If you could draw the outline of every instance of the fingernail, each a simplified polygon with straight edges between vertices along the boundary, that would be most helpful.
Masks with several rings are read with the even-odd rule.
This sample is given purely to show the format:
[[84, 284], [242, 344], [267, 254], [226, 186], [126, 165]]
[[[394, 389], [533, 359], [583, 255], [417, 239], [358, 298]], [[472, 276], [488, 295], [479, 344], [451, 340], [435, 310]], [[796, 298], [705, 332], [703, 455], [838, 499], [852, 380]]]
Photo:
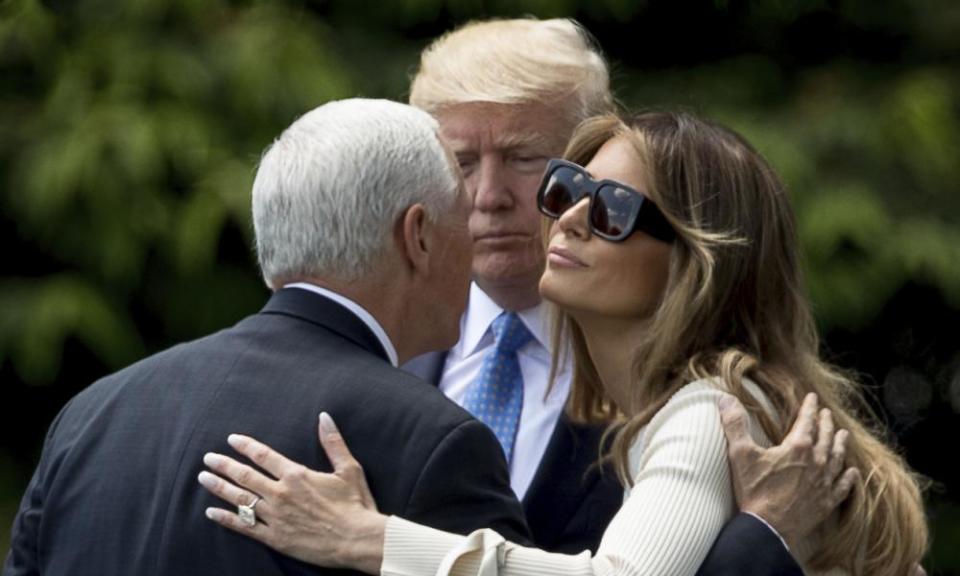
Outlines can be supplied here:
[[325, 412], [321, 412], [319, 416], [319, 422], [321, 428], [325, 434], [337, 434], [338, 430], [332, 418], [329, 414]]
[[221, 455], [214, 453], [206, 453], [203, 458], [203, 462], [208, 466], [214, 468], [222, 464], [225, 461]]
[[227, 439], [229, 445], [237, 450], [243, 442], [242, 436], [237, 434], [230, 434]]
[[215, 486], [216, 481], [214, 476], [206, 471], [202, 471], [198, 476], [198, 480], [200, 484], [206, 488], [211, 489]]
[[215, 520], [216, 513], [214, 508], [208, 508], [206, 509], [205, 510], [205, 514], [208, 519]]
[[726, 411], [730, 409], [734, 406], [734, 401], [732, 397], [728, 395], [725, 395], [720, 398], [718, 404], [721, 411]]

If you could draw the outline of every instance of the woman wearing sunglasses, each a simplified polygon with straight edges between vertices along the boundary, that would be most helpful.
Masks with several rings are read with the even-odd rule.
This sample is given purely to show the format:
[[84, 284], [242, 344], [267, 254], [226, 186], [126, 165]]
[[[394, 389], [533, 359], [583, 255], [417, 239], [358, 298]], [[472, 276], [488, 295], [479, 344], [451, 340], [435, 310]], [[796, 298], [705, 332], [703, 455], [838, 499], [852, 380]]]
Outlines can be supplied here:
[[[550, 219], [546, 265], [539, 290], [557, 309], [555, 339], [570, 341], [576, 370], [569, 408], [579, 419], [597, 421], [615, 417], [619, 423], [609, 431], [611, 459], [627, 490], [624, 504], [608, 528], [596, 555], [564, 556], [512, 545], [488, 529], [461, 537], [378, 514], [360, 473], [330, 421], [321, 417], [322, 439], [338, 474], [314, 474], [274, 490], [277, 483], [251, 469], [239, 480], [228, 465], [216, 470], [274, 503], [259, 532], [242, 528], [233, 514], [212, 510], [210, 517], [311, 563], [399, 575], [460, 574], [694, 574], [735, 507], [717, 401], [727, 393], [739, 399], [751, 413], [751, 432], [762, 444], [782, 440], [805, 395], [815, 391], [839, 427], [849, 432], [846, 462], [865, 473], [846, 472], [838, 485], [853, 484], [849, 497], [817, 532], [790, 547], [807, 573], [900, 575], [912, 572], [926, 550], [927, 532], [918, 483], [901, 459], [852, 413], [864, 407], [853, 381], [819, 359], [816, 329], [802, 286], [792, 210], [780, 179], [746, 141], [730, 130], [685, 114], [645, 113], [625, 120], [610, 115], [588, 120], [576, 130], [564, 160], [550, 161], [538, 195], [540, 210]], [[282, 456], [248, 438], [232, 444], [271, 472], [285, 465]], [[234, 487], [225, 482], [214, 492], [227, 499]], [[841, 475], [842, 462], [829, 465], [831, 475]], [[277, 537], [296, 529], [300, 538]]]

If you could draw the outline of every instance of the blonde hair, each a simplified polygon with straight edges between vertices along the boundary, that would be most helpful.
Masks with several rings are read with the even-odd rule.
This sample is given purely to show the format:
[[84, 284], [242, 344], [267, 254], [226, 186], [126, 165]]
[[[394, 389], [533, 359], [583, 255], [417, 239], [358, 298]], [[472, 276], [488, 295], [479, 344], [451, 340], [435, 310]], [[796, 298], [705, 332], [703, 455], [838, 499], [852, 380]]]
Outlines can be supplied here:
[[[624, 119], [611, 115], [590, 119], [577, 128], [564, 156], [585, 165], [605, 142], [617, 136], [631, 142], [647, 177], [644, 192], [660, 207], [677, 231], [663, 299], [651, 320], [647, 338], [635, 345], [631, 406], [616, 406], [604, 393], [597, 371], [589, 356], [582, 331], [571, 317], [560, 311], [556, 312], [555, 351], [563, 337], [570, 336], [575, 368], [569, 410], [576, 420], [592, 422], [621, 421], [609, 430], [610, 456], [623, 483], [630, 483], [628, 451], [638, 433], [680, 387], [693, 380], [718, 376], [759, 422], [770, 440], [782, 441], [806, 393], [817, 392], [822, 406], [831, 409], [837, 426], [851, 431], [846, 463], [860, 469], [861, 479], [833, 518], [818, 550], [805, 563], [814, 571], [839, 566], [854, 574], [902, 575], [924, 556], [928, 535], [919, 482], [902, 458], [884, 444], [880, 427], [863, 425], [855, 415], [872, 416], [853, 379], [819, 359], [819, 337], [803, 287], [796, 242], [794, 219], [786, 189], [774, 171], [741, 136], [724, 127], [681, 113], [649, 112]], [[772, 418], [744, 388], [745, 378], [757, 383], [776, 411]]]
[[540, 20], [530, 18], [471, 22], [442, 36], [423, 51], [419, 68], [412, 82], [409, 102], [433, 114], [447, 106], [472, 102], [507, 104], [543, 103], [559, 106], [571, 126], [590, 116], [610, 111], [612, 104], [607, 65], [595, 42], [586, 30], [572, 19]]

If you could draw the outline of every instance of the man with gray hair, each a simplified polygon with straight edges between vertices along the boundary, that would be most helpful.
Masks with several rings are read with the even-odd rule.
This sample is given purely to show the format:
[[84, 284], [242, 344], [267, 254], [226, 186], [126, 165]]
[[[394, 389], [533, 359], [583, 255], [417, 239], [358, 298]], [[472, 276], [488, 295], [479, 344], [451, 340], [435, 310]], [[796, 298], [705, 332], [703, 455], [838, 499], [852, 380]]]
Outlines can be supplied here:
[[[467, 227], [470, 204], [448, 150], [438, 137], [436, 121], [423, 111], [398, 103], [360, 99], [330, 103], [311, 111], [292, 124], [263, 155], [253, 187], [253, 212], [258, 254], [265, 281], [274, 293], [262, 311], [219, 333], [163, 351], [99, 381], [72, 399], [52, 423], [39, 464], [16, 517], [4, 574], [277, 574], [324, 573], [219, 527], [204, 518], [205, 509], [220, 502], [195, 484], [216, 482], [202, 467], [229, 449], [227, 435], [236, 431], [260, 438], [312, 469], [331, 470], [314, 434], [319, 412], [330, 413], [341, 425], [341, 432], [363, 464], [373, 494], [383, 511], [463, 534], [489, 525], [512, 538], [527, 538], [522, 512], [511, 491], [499, 445], [490, 431], [431, 387], [396, 367], [416, 354], [453, 345], [458, 339], [458, 320], [466, 301], [472, 244]], [[253, 531], [264, 526], [256, 515], [272, 506], [254, 492], [236, 489], [230, 495], [237, 514]]]

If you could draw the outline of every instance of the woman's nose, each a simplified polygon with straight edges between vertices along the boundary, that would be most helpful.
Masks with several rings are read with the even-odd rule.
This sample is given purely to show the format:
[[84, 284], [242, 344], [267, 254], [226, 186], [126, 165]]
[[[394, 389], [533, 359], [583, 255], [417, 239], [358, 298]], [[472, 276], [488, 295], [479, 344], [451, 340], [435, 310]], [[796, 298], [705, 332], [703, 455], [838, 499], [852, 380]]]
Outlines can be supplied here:
[[585, 238], [590, 235], [588, 221], [590, 201], [589, 195], [581, 199], [572, 206], [562, 213], [558, 221], [558, 225], [563, 232]]

